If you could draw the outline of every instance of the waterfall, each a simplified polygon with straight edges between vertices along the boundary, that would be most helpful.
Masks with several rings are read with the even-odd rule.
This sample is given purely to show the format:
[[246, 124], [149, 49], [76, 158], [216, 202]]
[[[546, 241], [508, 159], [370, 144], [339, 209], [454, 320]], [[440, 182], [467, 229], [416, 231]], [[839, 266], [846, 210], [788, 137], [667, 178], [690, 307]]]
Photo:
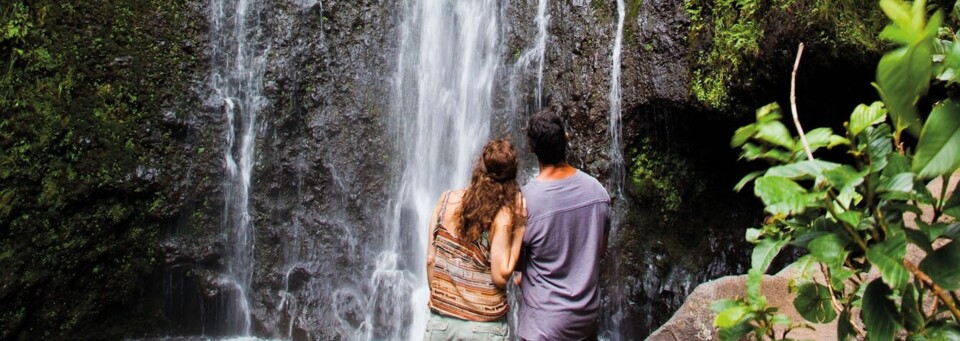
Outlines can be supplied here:
[[517, 78], [523, 75], [523, 72], [536, 60], [536, 83], [534, 91], [535, 109], [540, 109], [543, 105], [543, 72], [545, 60], [546, 43], [548, 34], [548, 26], [550, 18], [547, 12], [547, 0], [538, 0], [537, 15], [534, 20], [537, 27], [537, 35], [534, 41], [534, 45], [529, 48], [522, 53], [515, 64], [510, 86], [511, 100], [515, 111], [520, 106], [516, 97], [517, 92]]
[[[609, 148], [609, 177], [607, 183], [607, 189], [613, 199], [614, 209], [611, 218], [610, 244], [612, 249], [620, 247], [616, 239], [624, 205], [623, 187], [624, 175], [624, 161], [622, 153], [622, 135], [620, 123], [622, 116], [620, 75], [621, 71], [621, 56], [625, 9], [624, 0], [617, 0], [617, 10], [618, 14], [616, 35], [614, 40], [612, 52], [611, 83], [608, 99], [610, 104], [608, 132], [610, 144]], [[609, 300], [609, 304], [603, 318], [603, 330], [611, 340], [620, 340], [624, 336], [621, 329], [624, 318], [623, 303], [626, 299], [624, 286], [617, 281], [621, 278], [620, 265], [618, 259], [610, 259], [609, 264], [611, 278], [606, 281]], [[608, 252], [613, 255], [619, 252]]]
[[[384, 334], [371, 336], [378, 339], [403, 339], [420, 340], [429, 314], [427, 307], [429, 292], [425, 275], [426, 248], [433, 209], [444, 190], [466, 186], [479, 149], [488, 139], [492, 110], [492, 94], [499, 61], [500, 45], [497, 1], [415, 0], [405, 4], [402, 17], [398, 70], [395, 79], [394, 127], [402, 160], [399, 169], [403, 169], [385, 233], [385, 248], [378, 258], [372, 282], [378, 320], [391, 322], [377, 330]], [[409, 287], [409, 293], [397, 288]]]
[[219, 0], [214, 2], [210, 16], [213, 41], [212, 65], [210, 79], [211, 95], [210, 102], [221, 108], [226, 116], [225, 159], [223, 226], [227, 250], [226, 271], [220, 276], [221, 304], [222, 311], [217, 312], [218, 334], [248, 336], [251, 332], [251, 315], [248, 294], [253, 273], [254, 227], [249, 208], [249, 202], [252, 171], [255, 160], [255, 148], [258, 112], [263, 108], [266, 100], [262, 94], [266, 50], [259, 46], [258, 38], [262, 35], [258, 20], [260, 2], [244, 0]]

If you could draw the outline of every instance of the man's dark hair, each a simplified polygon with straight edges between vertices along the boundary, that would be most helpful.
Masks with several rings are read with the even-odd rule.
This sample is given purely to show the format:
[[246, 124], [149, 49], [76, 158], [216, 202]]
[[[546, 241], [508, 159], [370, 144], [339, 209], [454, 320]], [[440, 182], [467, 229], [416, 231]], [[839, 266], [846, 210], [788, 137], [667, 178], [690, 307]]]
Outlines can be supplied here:
[[550, 165], [556, 165], [566, 161], [566, 151], [567, 143], [566, 134], [562, 119], [549, 108], [543, 108], [529, 118], [526, 131], [528, 143], [532, 148], [540, 163]]

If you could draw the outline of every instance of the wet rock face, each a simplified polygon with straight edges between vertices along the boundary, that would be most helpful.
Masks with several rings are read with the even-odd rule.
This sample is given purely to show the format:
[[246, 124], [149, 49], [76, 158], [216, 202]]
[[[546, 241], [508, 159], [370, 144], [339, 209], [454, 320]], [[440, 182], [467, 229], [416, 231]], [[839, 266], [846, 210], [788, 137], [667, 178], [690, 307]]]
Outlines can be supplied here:
[[[391, 118], [402, 2], [383, 0], [286, 0], [268, 2], [258, 18], [265, 29], [263, 47], [269, 50], [263, 90], [269, 104], [260, 115], [250, 207], [255, 228], [255, 271], [249, 294], [255, 335], [301, 339], [359, 338], [358, 330], [389, 323], [370, 319], [371, 306], [390, 293], [370, 288], [382, 285], [403, 294], [411, 289], [369, 282], [377, 260], [369, 251], [381, 248], [386, 223], [382, 217], [396, 188], [401, 161]], [[736, 153], [725, 146], [740, 118], [706, 111], [690, 97], [691, 53], [687, 38], [689, 23], [681, 2], [668, 0], [626, 0], [622, 53], [623, 150], [628, 168], [633, 169], [634, 150], [646, 144], [690, 168], [678, 182], [685, 203], [670, 211], [633, 189], [615, 204], [618, 220], [604, 272], [604, 334], [639, 339], [667, 320], [699, 282], [746, 270], [749, 248], [742, 239], [743, 228], [757, 224], [761, 209], [749, 193], [735, 194], [730, 189], [748, 169], [736, 163]], [[215, 283], [226, 266], [222, 223], [225, 119], [219, 103], [204, 103], [169, 118], [183, 132], [173, 136], [177, 155], [166, 174], [173, 174], [171, 197], [178, 201], [163, 247], [166, 258], [162, 279], [168, 325], [160, 334], [217, 335], [210, 313], [232, 294]], [[608, 171], [611, 57], [617, 22], [616, 1], [551, 0], [543, 76], [543, 102], [566, 118], [572, 137], [570, 160], [576, 166], [606, 182]], [[535, 44], [537, 0], [515, 0], [500, 2], [502, 55], [494, 98], [494, 137], [513, 135], [519, 150], [525, 150], [521, 126], [535, 106], [536, 66], [518, 67], [518, 58]], [[193, 103], [203, 101], [208, 79], [196, 83]], [[410, 313], [399, 308], [384, 313], [403, 317]], [[196, 8], [206, 17], [206, 8], [198, 0]], [[208, 70], [197, 70], [198, 80], [207, 77]], [[529, 173], [533, 162], [528, 154], [524, 161]], [[382, 281], [406, 282], [386, 275]]]

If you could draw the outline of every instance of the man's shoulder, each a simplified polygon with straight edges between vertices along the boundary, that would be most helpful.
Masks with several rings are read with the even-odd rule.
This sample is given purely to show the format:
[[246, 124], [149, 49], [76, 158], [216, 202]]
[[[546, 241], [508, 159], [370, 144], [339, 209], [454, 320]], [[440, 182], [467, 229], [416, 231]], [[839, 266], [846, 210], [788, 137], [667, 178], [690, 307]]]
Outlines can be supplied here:
[[585, 172], [578, 170], [578, 172], [582, 178], [581, 182], [583, 183], [585, 191], [586, 191], [600, 198], [606, 199], [608, 202], [610, 199], [609, 195], [606, 189], [600, 182], [597, 178]]

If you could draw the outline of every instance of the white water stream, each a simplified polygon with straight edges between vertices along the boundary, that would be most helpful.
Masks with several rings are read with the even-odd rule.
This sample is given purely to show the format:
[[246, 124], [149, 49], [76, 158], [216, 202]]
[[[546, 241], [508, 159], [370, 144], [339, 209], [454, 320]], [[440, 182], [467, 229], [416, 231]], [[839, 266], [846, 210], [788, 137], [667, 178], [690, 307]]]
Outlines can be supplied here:
[[209, 100], [222, 108], [225, 116], [226, 128], [224, 161], [226, 174], [224, 184], [223, 230], [227, 248], [226, 270], [219, 279], [220, 289], [230, 292], [220, 297], [226, 302], [221, 302], [222, 311], [216, 312], [218, 330], [214, 333], [237, 336], [249, 336], [251, 332], [251, 317], [248, 293], [253, 274], [254, 228], [249, 209], [250, 188], [254, 162], [258, 112], [262, 109], [266, 101], [262, 93], [266, 49], [260, 46], [258, 39], [261, 35], [258, 18], [260, 3], [256, 1], [242, 0], [217, 0], [212, 4], [210, 16], [212, 35], [214, 39], [210, 83], [211, 91]]

